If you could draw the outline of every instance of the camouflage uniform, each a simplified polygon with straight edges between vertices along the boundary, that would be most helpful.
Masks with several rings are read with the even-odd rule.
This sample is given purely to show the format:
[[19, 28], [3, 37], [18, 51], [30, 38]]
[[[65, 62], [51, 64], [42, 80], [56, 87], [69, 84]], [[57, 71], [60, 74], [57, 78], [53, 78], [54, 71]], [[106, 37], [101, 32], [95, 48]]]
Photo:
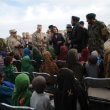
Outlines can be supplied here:
[[89, 51], [91, 52], [95, 50], [96, 50], [100, 53], [99, 54], [103, 56], [104, 52], [104, 43], [108, 38], [109, 33], [108, 32], [107, 28], [103, 22], [97, 21], [96, 22], [96, 23], [92, 25], [89, 25], [88, 30], [89, 37], [88, 44]]
[[10, 36], [7, 38], [7, 43], [8, 47], [12, 50], [10, 51], [15, 51], [15, 47], [19, 46], [20, 44], [21, 46], [21, 38], [18, 34], [16, 37]]
[[20, 56], [22, 56], [23, 52], [22, 47], [23, 49], [22, 45], [22, 41], [20, 36], [18, 35], [15, 36], [17, 37], [10, 36], [7, 38], [7, 42], [8, 50], [11, 52], [13, 52], [19, 55]]
[[38, 33], [37, 31], [33, 33], [32, 36], [32, 40], [33, 46], [39, 48], [37, 49], [41, 50], [45, 47], [44, 46], [46, 34], [41, 32], [42, 33]]

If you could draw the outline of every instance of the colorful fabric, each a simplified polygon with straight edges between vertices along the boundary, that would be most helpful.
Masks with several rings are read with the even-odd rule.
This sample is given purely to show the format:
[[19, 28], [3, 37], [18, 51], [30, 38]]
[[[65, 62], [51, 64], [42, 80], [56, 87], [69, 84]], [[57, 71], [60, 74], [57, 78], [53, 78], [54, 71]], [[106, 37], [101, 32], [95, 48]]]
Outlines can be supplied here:
[[25, 48], [23, 52], [23, 56], [30, 56], [31, 53], [30, 52], [29, 48]]
[[4, 103], [11, 104], [12, 103], [12, 99], [11, 101], [12, 98], [12, 96], [14, 89], [14, 85], [11, 83], [7, 81], [3, 81], [1, 85], [0, 86], [0, 103]]
[[86, 62], [88, 58], [89, 54], [89, 51], [87, 47], [83, 49], [81, 53], [80, 61], [82, 61]]
[[15, 67], [11, 64], [9, 65], [4, 67], [4, 72], [6, 76], [5, 80], [6, 80], [13, 83], [15, 82], [15, 77], [14, 73], [17, 72], [17, 68]]
[[53, 59], [57, 58], [56, 57], [56, 55], [53, 47], [50, 47], [46, 50], [49, 51], [51, 54]]
[[29, 86], [30, 82], [29, 78], [26, 74], [22, 73], [23, 74], [20, 74], [16, 77], [15, 82], [15, 88], [13, 96], [12, 100], [13, 98], [13, 104], [16, 106], [29, 106], [30, 104], [30, 98], [32, 94], [29, 90]]
[[42, 60], [42, 56], [40, 52], [37, 48], [33, 48], [32, 50], [32, 54], [33, 60], [35, 60], [39, 62]]
[[53, 75], [57, 73], [58, 72], [58, 68], [56, 64], [53, 60], [51, 55], [50, 52], [46, 51], [43, 53], [43, 55], [44, 61], [42, 65], [41, 66], [40, 70], [43, 72], [50, 73], [48, 74]]
[[64, 45], [60, 47], [60, 53], [57, 59], [60, 60], [66, 60], [67, 58], [68, 49], [66, 49], [68, 48]]
[[30, 73], [34, 72], [34, 68], [31, 63], [30, 61], [30, 57], [28, 56], [24, 56], [22, 60], [21, 61], [21, 71], [25, 72], [29, 72]]

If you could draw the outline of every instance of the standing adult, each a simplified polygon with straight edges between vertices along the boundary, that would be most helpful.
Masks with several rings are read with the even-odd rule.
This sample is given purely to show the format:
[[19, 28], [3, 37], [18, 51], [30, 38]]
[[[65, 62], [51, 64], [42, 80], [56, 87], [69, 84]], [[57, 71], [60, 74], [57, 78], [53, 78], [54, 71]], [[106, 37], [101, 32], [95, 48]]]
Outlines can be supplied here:
[[7, 39], [7, 44], [10, 52], [11, 51], [12, 51], [21, 55], [19, 56], [22, 56], [22, 50], [21, 52], [22, 44], [21, 36], [17, 35], [17, 31], [14, 29], [12, 30], [10, 30], [10, 35]]
[[53, 47], [55, 51], [55, 54], [58, 55], [59, 55], [60, 51], [60, 46], [63, 45], [64, 41], [65, 42], [63, 35], [60, 33], [58, 33], [58, 30], [56, 26], [54, 26], [53, 29], [54, 35], [53, 33], [52, 41]]
[[79, 22], [80, 18], [76, 16], [72, 16], [71, 21], [72, 27], [73, 25], [72, 39], [72, 47], [77, 49], [78, 51], [79, 54], [83, 48], [83, 40], [82, 33], [83, 35], [83, 30], [80, 25]]
[[104, 43], [108, 38], [109, 33], [106, 26], [103, 22], [96, 20], [96, 14], [92, 13], [90, 13], [86, 15], [87, 20], [88, 24], [88, 32], [89, 36], [88, 45], [89, 51], [91, 52], [95, 50], [97, 50], [101, 56], [103, 56], [104, 50]]
[[84, 21], [81, 21], [79, 22], [83, 32], [82, 33], [82, 48], [86, 48], [88, 44], [88, 39], [89, 35], [88, 37], [88, 31], [84, 26]]
[[46, 34], [42, 32], [42, 25], [37, 25], [37, 29], [32, 35], [32, 42], [34, 47], [36, 47], [41, 51], [42, 51], [44, 40], [44, 39], [46, 36]]
[[66, 41], [66, 45], [69, 49], [71, 47], [72, 39], [72, 28], [71, 24], [67, 24], [66, 29], [66, 35], [65, 33]]

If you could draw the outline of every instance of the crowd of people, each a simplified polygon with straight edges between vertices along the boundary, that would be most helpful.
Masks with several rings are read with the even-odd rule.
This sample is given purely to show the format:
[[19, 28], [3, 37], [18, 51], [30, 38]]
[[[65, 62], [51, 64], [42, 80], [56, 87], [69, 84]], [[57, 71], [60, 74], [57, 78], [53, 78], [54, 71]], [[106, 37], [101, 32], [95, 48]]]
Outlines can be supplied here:
[[[9, 31], [10, 36], [4, 40], [4, 39], [0, 38], [0, 103], [4, 102], [11, 105], [20, 106], [29, 106], [35, 108], [35, 110], [77, 110], [77, 104], [78, 102], [81, 110], [88, 110], [89, 108], [87, 95], [85, 90], [84, 81], [84, 77], [103, 78], [110, 78], [110, 46], [109, 31], [104, 23], [96, 19], [96, 14], [92, 13], [88, 13], [86, 17], [88, 24], [87, 30], [84, 26], [84, 22], [79, 20], [81, 19], [76, 16], [71, 16], [71, 24], [67, 24], [66, 30], [63, 34], [59, 32], [58, 28], [53, 25], [49, 25], [47, 33], [42, 33], [42, 25], [38, 24], [36, 30], [32, 35], [28, 32], [23, 32], [22, 37], [18, 35], [15, 29]], [[45, 92], [47, 85], [47, 80], [42, 76], [38, 76], [34, 78], [32, 76], [33, 72], [47, 73], [51, 76], [56, 77], [56, 82], [54, 83], [55, 87], [54, 88], [54, 92], [51, 94]], [[21, 63], [21, 67], [20, 74], [15, 77], [15, 73], [19, 71], [17, 67], [12, 63], [19, 60]], [[30, 60], [32, 60], [38, 63], [34, 67]], [[54, 101], [54, 104], [51, 104], [51, 96]], [[29, 74], [25, 73], [28, 72]]]

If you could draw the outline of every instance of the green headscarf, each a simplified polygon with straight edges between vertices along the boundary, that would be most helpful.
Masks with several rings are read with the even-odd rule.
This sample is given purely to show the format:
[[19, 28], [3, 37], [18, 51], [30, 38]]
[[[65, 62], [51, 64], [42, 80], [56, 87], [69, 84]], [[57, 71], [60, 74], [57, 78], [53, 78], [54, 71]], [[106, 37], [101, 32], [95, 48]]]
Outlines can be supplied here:
[[49, 51], [51, 54], [53, 59], [57, 58], [56, 57], [56, 55], [54, 49], [54, 48], [51, 47], [46, 50]]
[[14, 73], [17, 71], [16, 67], [15, 67], [11, 64], [7, 66], [5, 66], [4, 71], [6, 75], [5, 80], [6, 80], [13, 83], [15, 82], [15, 77]]
[[32, 57], [33, 55], [33, 60], [37, 60], [35, 61], [40, 62], [42, 60], [42, 56], [40, 52], [37, 48], [34, 47], [32, 50], [32, 55], [33, 53]]
[[30, 61], [30, 57], [28, 56], [24, 56], [22, 60], [21, 61], [21, 71], [27, 72], [31, 73], [34, 72], [34, 68], [31, 63]]
[[[19, 105], [24, 106], [29, 106], [30, 102], [30, 98], [32, 94], [29, 90], [29, 86], [30, 82], [29, 78], [27, 74], [21, 73], [23, 74], [20, 74], [16, 77], [15, 82], [15, 89], [13, 97], [13, 104], [16, 106], [21, 106]], [[22, 105], [21, 103], [21, 99], [24, 98], [24, 100], [22, 101]]]

